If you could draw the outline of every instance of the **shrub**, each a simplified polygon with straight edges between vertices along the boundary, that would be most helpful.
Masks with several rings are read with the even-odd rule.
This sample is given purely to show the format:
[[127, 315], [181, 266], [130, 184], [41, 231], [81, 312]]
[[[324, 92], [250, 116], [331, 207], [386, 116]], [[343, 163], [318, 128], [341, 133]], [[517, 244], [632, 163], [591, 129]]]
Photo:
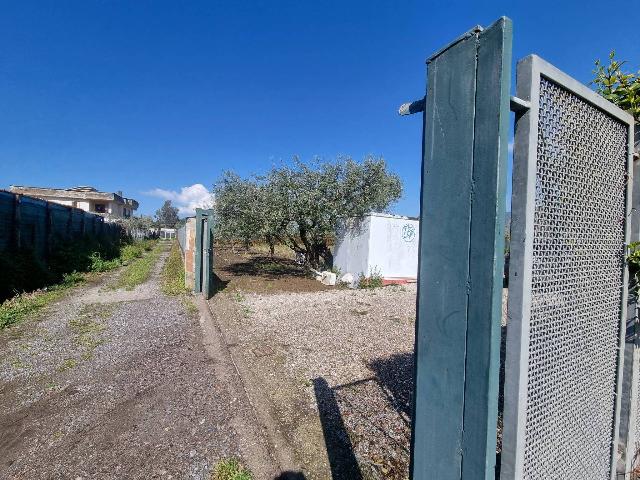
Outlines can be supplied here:
[[101, 256], [100, 252], [92, 252], [89, 257], [91, 263], [88, 269], [93, 272], [103, 272], [111, 270], [121, 265], [120, 258], [115, 258], [110, 260], [106, 260]]
[[124, 246], [121, 250], [120, 258], [124, 262], [128, 262], [136, 258], [140, 258], [143, 254], [144, 250], [143, 246], [138, 243], [129, 244]]

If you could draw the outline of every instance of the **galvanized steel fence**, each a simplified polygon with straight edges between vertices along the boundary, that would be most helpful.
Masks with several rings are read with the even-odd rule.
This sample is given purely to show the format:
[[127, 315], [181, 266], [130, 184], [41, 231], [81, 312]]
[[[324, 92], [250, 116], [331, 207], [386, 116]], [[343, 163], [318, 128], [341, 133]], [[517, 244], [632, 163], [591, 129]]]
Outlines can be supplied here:
[[603, 480], [615, 477], [618, 451], [624, 340], [625, 336], [628, 278], [625, 257], [630, 231], [633, 120], [631, 116], [538, 57], [530, 56], [519, 62], [517, 75], [518, 97], [530, 103], [530, 108], [517, 119], [514, 158], [508, 324], [502, 475], [504, 479], [586, 478]]

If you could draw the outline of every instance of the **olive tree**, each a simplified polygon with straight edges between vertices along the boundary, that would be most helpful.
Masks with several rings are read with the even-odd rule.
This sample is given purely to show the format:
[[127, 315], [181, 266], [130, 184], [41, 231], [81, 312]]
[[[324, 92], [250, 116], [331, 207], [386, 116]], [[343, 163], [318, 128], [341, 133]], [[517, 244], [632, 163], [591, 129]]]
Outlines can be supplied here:
[[383, 158], [368, 157], [360, 163], [346, 157], [340, 157], [334, 163], [316, 160], [307, 165], [296, 158], [291, 164], [274, 167], [266, 174], [243, 178], [232, 172], [226, 172], [214, 187], [216, 202], [218, 237], [240, 240], [248, 244], [255, 241], [263, 241], [269, 243], [272, 254], [276, 243], [287, 245], [296, 253], [303, 254], [310, 266], [317, 268], [331, 266], [333, 260], [329, 244], [342, 220], [361, 217], [370, 211], [385, 211], [400, 198], [402, 191], [402, 182], [396, 174], [389, 172]]

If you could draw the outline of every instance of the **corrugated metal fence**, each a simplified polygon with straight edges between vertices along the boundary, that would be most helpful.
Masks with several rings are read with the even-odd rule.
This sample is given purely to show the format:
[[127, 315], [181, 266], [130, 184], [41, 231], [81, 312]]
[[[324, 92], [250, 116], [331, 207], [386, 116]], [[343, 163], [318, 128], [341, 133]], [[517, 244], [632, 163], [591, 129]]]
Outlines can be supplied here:
[[117, 239], [121, 233], [121, 227], [117, 224], [105, 222], [103, 217], [79, 209], [50, 202], [31, 197], [0, 191], [0, 251], [12, 249], [31, 249], [38, 258], [45, 260], [50, 252], [54, 240], [75, 240], [87, 235], [99, 238], [108, 238]]

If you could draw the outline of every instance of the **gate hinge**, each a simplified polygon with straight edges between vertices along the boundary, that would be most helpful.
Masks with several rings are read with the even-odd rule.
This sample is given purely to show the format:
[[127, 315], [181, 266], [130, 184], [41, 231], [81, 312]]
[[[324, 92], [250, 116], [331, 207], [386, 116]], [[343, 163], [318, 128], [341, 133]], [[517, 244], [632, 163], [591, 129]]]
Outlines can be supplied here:
[[423, 97], [422, 99], [411, 102], [405, 103], [400, 106], [398, 111], [399, 115], [403, 116], [421, 112], [423, 112], [425, 108], [425, 98]]

